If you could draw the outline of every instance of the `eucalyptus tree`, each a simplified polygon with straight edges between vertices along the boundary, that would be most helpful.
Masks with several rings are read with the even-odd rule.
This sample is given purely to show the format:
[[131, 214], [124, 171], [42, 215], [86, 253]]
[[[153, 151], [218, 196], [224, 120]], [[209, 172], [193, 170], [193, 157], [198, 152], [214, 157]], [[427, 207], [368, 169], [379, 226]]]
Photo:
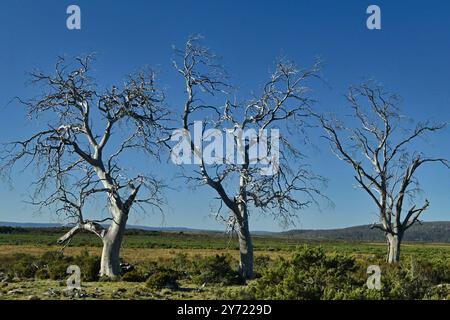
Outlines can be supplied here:
[[[58, 59], [54, 72], [46, 73], [41, 71], [31, 72], [31, 83], [37, 86], [40, 93], [36, 98], [17, 100], [27, 108], [32, 128], [38, 128], [28, 138], [7, 144], [2, 155], [2, 170], [9, 175], [15, 166], [33, 166], [38, 175], [33, 184], [32, 203], [40, 208], [54, 208], [56, 212], [74, 221], [74, 227], [58, 240], [67, 244], [79, 231], [88, 231], [98, 236], [103, 244], [100, 275], [113, 278], [120, 274], [120, 251], [127, 221], [132, 210], [144, 206], [160, 209], [163, 203], [162, 191], [163, 183], [152, 175], [139, 172], [132, 160], [141, 152], [158, 158], [159, 152], [158, 141], [165, 131], [164, 123], [168, 114], [163, 93], [155, 86], [155, 73], [149, 69], [127, 77], [122, 87], [114, 86], [100, 91], [91, 75], [92, 56], [74, 58], [70, 63], [63, 58]], [[88, 219], [86, 211], [92, 210], [93, 202], [104, 201], [109, 210], [108, 218], [101, 220]]]
[[[243, 102], [231, 101], [229, 92], [234, 89], [228, 84], [228, 78], [219, 58], [207, 48], [201, 44], [200, 37], [191, 37], [182, 50], [175, 49], [176, 56], [174, 67], [184, 81], [186, 97], [182, 112], [182, 128], [172, 136], [172, 141], [179, 141], [172, 150], [172, 157], [177, 164], [193, 163], [197, 169], [193, 170], [184, 170], [183, 177], [196, 186], [206, 185], [213, 189], [220, 203], [216, 216], [225, 222], [238, 237], [240, 250], [240, 273], [246, 279], [254, 278], [253, 265], [254, 254], [249, 219], [251, 212], [268, 213], [286, 225], [292, 223], [297, 216], [298, 210], [309, 206], [321, 193], [317, 185], [322, 183], [324, 179], [314, 173], [304, 160], [304, 156], [297, 148], [300, 137], [294, 134], [300, 132], [298, 122], [310, 117], [310, 109], [313, 103], [308, 82], [318, 75], [319, 66], [318, 62], [308, 69], [300, 69], [291, 61], [280, 61], [276, 64], [275, 69], [263, 85], [261, 93]], [[187, 161], [179, 159], [187, 156]]]
[[[423, 204], [419, 205], [415, 201], [420, 190], [419, 182], [417, 176], [417, 170], [425, 164], [440, 164], [449, 169], [449, 161], [443, 158], [426, 156], [417, 146], [417, 142], [426, 135], [439, 133], [447, 127], [447, 122], [440, 123], [420, 122], [415, 125], [404, 116], [398, 107], [400, 100], [398, 96], [388, 92], [382, 87], [372, 82], [367, 82], [355, 87], [351, 87], [347, 96], [347, 100], [352, 111], [352, 120], [345, 123], [330, 116], [318, 116], [325, 132], [333, 153], [341, 160], [347, 163], [354, 169], [356, 182], [368, 195], [376, 205], [379, 213], [379, 222], [374, 224], [372, 228], [382, 229], [386, 237], [388, 246], [387, 262], [395, 263], [399, 262], [401, 243], [405, 232], [416, 223], [420, 222], [419, 217], [429, 206], [429, 201], [425, 200]], [[411, 204], [406, 207], [407, 199]]]

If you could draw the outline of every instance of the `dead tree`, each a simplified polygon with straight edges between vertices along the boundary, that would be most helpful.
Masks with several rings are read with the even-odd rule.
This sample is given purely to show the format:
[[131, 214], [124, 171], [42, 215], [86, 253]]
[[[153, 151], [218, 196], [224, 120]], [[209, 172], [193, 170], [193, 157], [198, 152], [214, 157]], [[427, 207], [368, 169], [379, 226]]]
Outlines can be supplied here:
[[368, 82], [356, 87], [351, 87], [347, 96], [347, 100], [352, 110], [354, 126], [350, 127], [330, 116], [319, 116], [320, 121], [327, 134], [325, 138], [329, 141], [333, 152], [337, 157], [350, 165], [356, 172], [355, 178], [359, 187], [363, 189], [376, 204], [379, 214], [379, 222], [374, 224], [372, 228], [381, 229], [385, 234], [388, 246], [387, 263], [397, 263], [400, 258], [400, 247], [405, 232], [419, 220], [420, 215], [429, 207], [429, 201], [425, 200], [424, 204], [420, 206], [413, 204], [405, 209], [405, 200], [409, 199], [412, 204], [420, 190], [416, 174], [418, 168], [427, 163], [439, 163], [449, 168], [449, 163], [446, 159], [428, 157], [414, 147], [415, 142], [427, 134], [440, 132], [446, 127], [446, 123], [434, 124], [426, 123], [418, 123], [414, 128], [402, 126], [407, 120], [398, 110], [399, 97], [384, 90], [381, 86]]
[[[34, 166], [39, 174], [38, 179], [32, 184], [35, 188], [32, 203], [43, 208], [55, 207], [56, 213], [65, 215], [75, 221], [75, 226], [66, 234], [59, 239], [58, 243], [66, 243], [76, 234], [83, 230], [96, 234], [103, 243], [100, 276], [115, 277], [120, 274], [120, 266], [119, 255], [126, 225], [131, 209], [147, 205], [153, 208], [161, 208], [163, 199], [161, 194], [162, 182], [152, 176], [131, 172], [127, 157], [136, 155], [141, 152], [157, 157], [159, 150], [157, 141], [164, 130], [163, 124], [167, 115], [164, 105], [164, 94], [155, 87], [155, 74], [150, 70], [129, 77], [121, 88], [114, 86], [101, 92], [97, 90], [96, 85], [90, 76], [91, 56], [76, 58], [72, 64], [67, 64], [64, 58], [58, 58], [55, 74], [49, 74], [38, 71], [31, 73], [31, 82], [41, 90], [41, 96], [28, 100], [17, 99], [28, 108], [28, 115], [34, 124], [43, 127], [27, 139], [7, 144], [2, 156], [3, 172], [9, 175], [15, 166]], [[109, 217], [101, 221], [87, 220], [84, 213], [91, 208], [89, 204], [103, 198], [109, 209]], [[108, 227], [103, 226], [107, 221], [111, 221]]]
[[[174, 63], [175, 68], [185, 81], [186, 99], [183, 110], [182, 125], [184, 137], [188, 137], [187, 152], [194, 160], [198, 169], [188, 172], [188, 167], [182, 175], [195, 185], [207, 185], [217, 193], [220, 204], [217, 216], [228, 223], [229, 227], [237, 233], [240, 249], [240, 273], [246, 279], [253, 279], [253, 247], [249, 224], [249, 217], [252, 210], [271, 214], [286, 225], [293, 222], [299, 210], [311, 204], [322, 193], [316, 185], [324, 180], [313, 173], [304, 161], [304, 157], [287, 138], [298, 141], [298, 137], [294, 138], [288, 124], [307, 115], [313, 102], [307, 82], [318, 75], [318, 63], [308, 70], [300, 70], [290, 61], [279, 61], [275, 70], [264, 86], [261, 94], [245, 102], [230, 102], [227, 91], [232, 88], [227, 84], [227, 77], [216, 56], [200, 44], [200, 37], [192, 37], [187, 42], [184, 50], [176, 50], [177, 59]], [[208, 162], [202, 149], [195, 145], [191, 135], [197, 119], [202, 122], [201, 132], [204, 140], [212, 140], [207, 135], [216, 132], [226, 133], [232, 136], [232, 145], [236, 147], [236, 151], [242, 161], [237, 161], [238, 156], [229, 158], [217, 156], [214, 163]], [[279, 138], [279, 146], [272, 143], [273, 133], [263, 136], [259, 132], [272, 128], [284, 129]], [[252, 152], [257, 144], [259, 161], [257, 163]], [[246, 129], [258, 133], [252, 137], [245, 136]], [[260, 149], [263, 144], [267, 146], [267, 154], [263, 155]], [[227, 215], [222, 217], [222, 208], [227, 208]]]

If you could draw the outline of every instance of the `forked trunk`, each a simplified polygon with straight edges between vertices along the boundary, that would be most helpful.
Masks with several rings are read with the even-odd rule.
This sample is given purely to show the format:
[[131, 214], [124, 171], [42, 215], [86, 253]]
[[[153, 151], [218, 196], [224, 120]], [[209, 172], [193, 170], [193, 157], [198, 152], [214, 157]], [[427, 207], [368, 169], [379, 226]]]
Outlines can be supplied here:
[[387, 237], [388, 250], [387, 261], [388, 263], [393, 264], [398, 263], [400, 260], [400, 252], [402, 237], [401, 235], [396, 235], [388, 234]]
[[247, 280], [254, 278], [253, 265], [254, 255], [253, 250], [253, 246], [251, 236], [249, 229], [248, 220], [247, 216], [245, 220], [240, 227], [238, 237], [239, 235], [240, 259], [240, 263], [239, 270], [242, 277]]
[[127, 214], [121, 212], [119, 218], [114, 220], [111, 224], [108, 230], [103, 239], [103, 248], [102, 252], [101, 261], [100, 276], [115, 279], [120, 276], [121, 272], [120, 267], [120, 251], [123, 239], [126, 226], [127, 218]]

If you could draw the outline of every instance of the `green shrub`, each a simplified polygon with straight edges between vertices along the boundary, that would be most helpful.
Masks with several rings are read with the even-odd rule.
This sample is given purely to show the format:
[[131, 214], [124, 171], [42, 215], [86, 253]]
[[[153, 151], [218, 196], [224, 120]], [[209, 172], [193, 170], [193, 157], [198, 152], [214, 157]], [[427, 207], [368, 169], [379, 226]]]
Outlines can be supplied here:
[[425, 296], [424, 295], [424, 299], [431, 300], [450, 300], [450, 284], [440, 284], [442, 285], [435, 286], [429, 289]]
[[[373, 257], [368, 261], [362, 260], [358, 262], [351, 256], [333, 253], [327, 255], [321, 248], [312, 248], [306, 246], [298, 249], [290, 259], [279, 258], [273, 266], [270, 265], [263, 270], [261, 278], [256, 280], [250, 284], [248, 289], [244, 289], [239, 295], [256, 299], [448, 299], [450, 290], [449, 279], [450, 262], [444, 257], [422, 257], [418, 259], [403, 256], [402, 262], [396, 265], [387, 264]], [[381, 290], [371, 290], [367, 288], [366, 283], [368, 277], [367, 270], [368, 262], [379, 265], [381, 269]]]
[[178, 288], [178, 274], [176, 271], [169, 269], [160, 269], [152, 274], [147, 280], [145, 284], [146, 284], [146, 287], [154, 289], [161, 289], [165, 288], [174, 289]]
[[61, 253], [55, 252], [46, 252], [39, 258], [29, 255], [24, 255], [18, 258], [15, 264], [11, 268], [12, 273], [16, 276], [20, 278], [34, 278], [35, 276], [41, 279], [47, 279], [58, 280], [64, 278], [66, 275], [66, 271], [68, 264], [68, 258], [65, 258]]
[[101, 264], [101, 259], [97, 256], [91, 256], [87, 250], [83, 250], [79, 255], [75, 257], [73, 263], [80, 267], [82, 281], [99, 281], [99, 272]]
[[161, 270], [162, 269], [171, 269], [170, 267], [166, 265], [164, 266], [159, 263], [155, 261], [146, 261], [146, 262], [139, 266], [138, 267], [138, 268], [142, 273], [146, 280], [150, 275], [151, 275]]
[[35, 277], [42, 280], [49, 279], [50, 277], [47, 269], [38, 269], [35, 274]]
[[423, 261], [412, 259], [404, 259], [399, 265], [390, 265], [386, 264], [382, 266], [382, 297], [388, 299], [423, 299], [434, 286], [440, 284], [445, 277], [445, 272], [438, 266], [434, 265], [428, 261]]
[[9, 272], [13, 274], [11, 275], [20, 278], [32, 278], [35, 276], [36, 272], [38, 269], [38, 267], [35, 262], [35, 258], [33, 256], [25, 254], [18, 254], [20, 255], [15, 255], [15, 262], [13, 262], [11, 266]]
[[254, 259], [254, 269], [255, 277], [258, 278], [260, 277], [262, 273], [272, 266], [273, 266], [274, 262], [269, 256], [264, 255], [262, 256], [256, 256]]
[[233, 269], [232, 265], [233, 261], [230, 255], [216, 255], [212, 257], [206, 257], [194, 262], [195, 266], [196, 273], [193, 277], [194, 282], [198, 284], [215, 284], [230, 285], [241, 284], [244, 282], [242, 278], [238, 272]]
[[11, 271], [13, 267], [19, 260], [24, 259], [27, 257], [29, 258], [33, 258], [33, 256], [26, 254], [20, 253], [16, 253], [14, 254], [1, 256], [0, 265], [0, 272], [7, 272], [5, 273], [11, 272]]
[[45, 253], [40, 257], [38, 261], [39, 269], [39, 275], [41, 278], [47, 276], [52, 280], [61, 280], [67, 278], [67, 268], [72, 262], [72, 258], [64, 256], [63, 253], [59, 252], [50, 251]]
[[445, 283], [450, 283], [450, 259], [446, 259], [442, 257], [427, 257], [426, 259], [422, 258], [417, 260], [417, 264], [419, 268], [419, 272], [426, 275], [431, 283], [437, 285]]
[[146, 280], [146, 276], [140, 271], [135, 269], [135, 270], [130, 271], [125, 273], [122, 277], [122, 281], [131, 282], [143, 282]]
[[[171, 268], [177, 271], [182, 278], [190, 278], [192, 274], [196, 273], [195, 266], [195, 265], [192, 260], [188, 258], [187, 254], [182, 253], [178, 253], [171, 259], [170, 264], [170, 268]], [[198, 259], [198, 257], [194, 257], [194, 261]]]
[[337, 254], [326, 256], [324, 252], [321, 248], [312, 248], [305, 246], [296, 251], [290, 260], [279, 258], [275, 266], [263, 272], [262, 277], [254, 282], [250, 287], [250, 291], [256, 299], [293, 299], [297, 300], [308, 299], [332, 299], [342, 294], [340, 293], [357, 284], [356, 279], [352, 278], [352, 273], [357, 267], [355, 260], [350, 257]]
[[75, 257], [66, 256], [62, 253], [57, 251], [47, 251], [39, 257], [28, 255], [18, 255], [14, 256], [14, 262], [9, 266], [10, 273], [19, 278], [32, 278], [36, 277], [40, 279], [63, 280], [68, 277], [67, 268], [71, 265], [79, 265], [81, 272], [81, 279], [84, 281], [97, 281], [100, 267], [100, 258], [89, 255], [87, 251], [84, 251], [79, 255]]

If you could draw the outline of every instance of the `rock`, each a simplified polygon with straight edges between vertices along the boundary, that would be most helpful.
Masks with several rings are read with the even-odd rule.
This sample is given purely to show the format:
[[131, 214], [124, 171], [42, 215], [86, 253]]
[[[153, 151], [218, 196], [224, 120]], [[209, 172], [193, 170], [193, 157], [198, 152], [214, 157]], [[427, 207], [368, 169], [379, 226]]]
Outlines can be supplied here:
[[19, 295], [24, 293], [23, 290], [19, 289], [14, 289], [9, 291], [8, 290], [8, 295]]
[[121, 294], [119, 293], [115, 290], [111, 293], [111, 298], [114, 299], [118, 299], [122, 298]]
[[38, 296], [34, 295], [30, 295], [29, 297], [28, 295], [28, 300], [34, 301], [41, 300]]
[[63, 295], [67, 297], [72, 298], [76, 297], [76, 296], [78, 292], [78, 290], [76, 289], [64, 289], [63, 291]]
[[12, 280], [11, 276], [10, 276], [6, 274], [2, 273], [1, 275], [0, 273], [0, 283], [5, 283], [12, 282]]
[[96, 297], [104, 295], [103, 294], [103, 290], [99, 288], [95, 288], [93, 295], [94, 296]]
[[64, 296], [68, 297], [72, 299], [79, 298], [86, 298], [90, 296], [85, 290], [71, 289], [64, 289], [63, 292]]
[[123, 288], [119, 288], [118, 287], [117, 292], [122, 293], [128, 292], [127, 291], [127, 289]]
[[140, 289], [137, 289], [133, 291], [133, 295], [136, 297], [153, 297], [153, 294], [149, 292], [138, 290]]
[[128, 263], [120, 263], [120, 267], [122, 271], [122, 274], [130, 271], [134, 270], [135, 267], [132, 265]]
[[56, 289], [52, 289], [52, 288], [50, 289], [42, 294], [45, 294], [43, 295], [50, 296], [60, 296], [61, 293], [62, 292]]

